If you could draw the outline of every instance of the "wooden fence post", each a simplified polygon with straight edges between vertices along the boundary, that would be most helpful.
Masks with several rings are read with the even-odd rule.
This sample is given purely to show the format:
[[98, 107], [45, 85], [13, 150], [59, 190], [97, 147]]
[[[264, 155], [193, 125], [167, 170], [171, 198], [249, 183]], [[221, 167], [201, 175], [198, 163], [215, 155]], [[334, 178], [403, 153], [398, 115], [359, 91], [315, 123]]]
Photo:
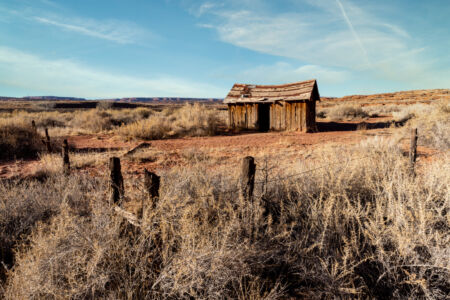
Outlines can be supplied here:
[[63, 162], [63, 171], [65, 175], [69, 175], [70, 173], [70, 167], [69, 152], [69, 148], [67, 139], [64, 139], [63, 144], [62, 150]]
[[[160, 176], [159, 176], [154, 173], [150, 172], [146, 169], [144, 171], [144, 176], [145, 176], [144, 180], [145, 188], [147, 189], [151, 202], [152, 208], [153, 210], [156, 206], [159, 196], [160, 180]], [[145, 205], [145, 200], [143, 197], [142, 206], [142, 210], [141, 217], [145, 216], [144, 215]]]
[[51, 148], [50, 138], [48, 132], [48, 128], [45, 128], [45, 135], [46, 139], [45, 143], [48, 153], [51, 153], [52, 149]]
[[410, 160], [410, 166], [412, 174], [415, 174], [415, 165], [417, 157], [417, 143], [418, 137], [417, 132], [417, 128], [412, 128], [411, 131], [411, 139], [409, 156]]
[[36, 124], [34, 120], [32, 120], [31, 124], [33, 131], [37, 132], [35, 131], [37, 131]]
[[245, 200], [250, 200], [253, 196], [255, 177], [256, 165], [254, 161], [254, 157], [248, 156], [243, 159], [242, 167], [241, 188], [242, 197], [243, 196]]
[[111, 197], [111, 201], [115, 204], [119, 204], [120, 207], [121, 205], [121, 201], [124, 195], [124, 188], [123, 179], [121, 171], [120, 159], [117, 157], [111, 157], [110, 160], [110, 175]]

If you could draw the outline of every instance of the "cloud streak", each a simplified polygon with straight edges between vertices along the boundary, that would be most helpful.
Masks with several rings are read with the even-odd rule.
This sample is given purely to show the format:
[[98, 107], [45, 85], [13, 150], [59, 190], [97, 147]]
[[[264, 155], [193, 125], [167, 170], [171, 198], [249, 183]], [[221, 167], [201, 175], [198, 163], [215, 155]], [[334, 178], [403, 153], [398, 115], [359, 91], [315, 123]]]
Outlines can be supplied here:
[[353, 25], [350, 20], [340, 0], [336, 0], [337, 3], [348, 26], [351, 31], [361, 50], [366, 60], [368, 65], [370, 65], [370, 63], [367, 52], [361, 40], [353, 26]]
[[320, 78], [322, 84], [326, 84], [329, 85], [342, 83], [351, 78], [350, 72], [334, 68], [328, 68], [316, 65], [305, 65], [298, 67], [296, 67], [289, 63], [285, 62], [276, 62], [278, 63], [267, 65], [262, 65], [234, 74], [236, 81], [243, 83], [268, 84], [266, 83], [279, 84], [304, 80], [308, 80], [314, 78]]
[[150, 35], [147, 32], [134, 24], [117, 21], [109, 21], [101, 22], [88, 19], [73, 18], [71, 19], [64, 19], [60, 17], [32, 17], [33, 20], [42, 24], [56, 27], [65, 30], [92, 37], [110, 41], [121, 44], [130, 44], [139, 42], [140, 39], [146, 35]]
[[[270, 14], [244, 9], [235, 11], [231, 10], [216, 11], [215, 15], [219, 21], [210, 22], [202, 26], [212, 28], [217, 32], [220, 39], [225, 42], [241, 47], [268, 54], [296, 59], [309, 64], [320, 64], [337, 67], [345, 67], [354, 69], [367, 68], [367, 60], [374, 62], [383, 59], [387, 56], [393, 56], [397, 53], [408, 50], [407, 45], [396, 34], [388, 34], [369, 24], [358, 24], [361, 34], [360, 43], [347, 26], [342, 26], [342, 21], [335, 16], [342, 13], [337, 10], [333, 16], [328, 13], [317, 14], [289, 13]], [[370, 52], [361, 50], [362, 43]]]
[[233, 0], [229, 0], [222, 9], [212, 9], [204, 15], [210, 15], [209, 22], [202, 21], [202, 27], [215, 31], [221, 41], [240, 47], [275, 56], [293, 59], [302, 64], [322, 67], [322, 76], [325, 70], [340, 69], [359, 74], [363, 71], [368, 78], [383, 80], [387, 79], [421, 87], [426, 86], [446, 85], [444, 78], [449, 73], [440, 69], [432, 59], [426, 56], [427, 48], [417, 45], [417, 40], [412, 40], [408, 32], [398, 26], [371, 14], [368, 10], [347, 0], [307, 0], [291, 2], [298, 6], [298, 10], [293, 9], [289, 11], [265, 9], [256, 9], [251, 5], [235, 5]]
[[[26, 21], [29, 21], [56, 28], [65, 31], [111, 42], [121, 44], [138, 44], [157, 38], [154, 33], [132, 22], [127, 22], [113, 19], [107, 20], [101, 20], [71, 16], [47, 12], [31, 7], [22, 8], [21, 10], [17, 9], [9, 9], [0, 5], [0, 11], [3, 19], [7, 21], [19, 18]], [[54, 2], [48, 2], [50, 6]]]
[[192, 97], [207, 97], [224, 95], [226, 90], [207, 84], [199, 83], [161, 74], [150, 78], [122, 75], [88, 67], [70, 60], [50, 60], [12, 48], [0, 46], [0, 85], [26, 90], [30, 94], [36, 93], [56, 95], [75, 95], [80, 97], [93, 98], [138, 97], [168, 96], [179, 97], [188, 95]]

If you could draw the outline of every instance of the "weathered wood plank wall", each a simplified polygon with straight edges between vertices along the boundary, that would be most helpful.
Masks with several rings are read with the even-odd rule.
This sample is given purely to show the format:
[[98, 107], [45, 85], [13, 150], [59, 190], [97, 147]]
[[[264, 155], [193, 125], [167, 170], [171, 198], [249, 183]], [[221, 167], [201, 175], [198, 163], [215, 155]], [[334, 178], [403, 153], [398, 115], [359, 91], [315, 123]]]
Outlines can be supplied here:
[[228, 104], [229, 110], [229, 126], [233, 128], [240, 128], [257, 129], [258, 115], [258, 104]]
[[307, 115], [307, 103], [303, 102], [282, 102], [271, 104], [270, 109], [270, 116], [271, 120], [270, 128], [273, 130], [303, 131], [305, 131], [307, 126], [307, 122], [310, 115]]
[[[272, 103], [270, 106], [270, 129], [272, 130], [303, 131], [314, 131], [316, 126], [315, 121], [315, 101], [309, 101], [307, 102], [282, 102]], [[237, 128], [258, 129], [258, 104], [247, 103], [245, 104], [229, 104], [229, 125], [233, 128]]]

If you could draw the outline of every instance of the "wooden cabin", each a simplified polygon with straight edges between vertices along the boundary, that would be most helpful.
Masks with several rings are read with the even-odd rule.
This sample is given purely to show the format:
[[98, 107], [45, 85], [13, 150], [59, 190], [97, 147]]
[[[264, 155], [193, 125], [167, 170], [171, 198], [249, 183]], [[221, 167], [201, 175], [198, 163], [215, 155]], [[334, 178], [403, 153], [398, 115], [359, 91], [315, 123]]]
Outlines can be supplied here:
[[229, 119], [229, 127], [234, 128], [255, 129], [261, 131], [275, 130], [286, 131], [297, 131], [312, 132], [316, 131], [316, 101], [320, 101], [320, 97], [316, 80], [310, 80], [301, 82], [279, 85], [263, 85], [235, 84], [223, 102], [228, 105]]

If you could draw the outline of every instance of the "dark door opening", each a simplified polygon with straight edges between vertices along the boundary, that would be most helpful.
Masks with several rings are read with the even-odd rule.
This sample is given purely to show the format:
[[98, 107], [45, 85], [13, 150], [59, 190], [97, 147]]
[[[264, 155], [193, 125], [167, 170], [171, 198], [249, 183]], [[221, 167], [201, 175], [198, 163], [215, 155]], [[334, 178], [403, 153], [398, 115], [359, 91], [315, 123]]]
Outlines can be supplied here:
[[258, 122], [259, 126], [258, 127], [259, 131], [268, 131], [270, 128], [270, 104], [258, 104]]

